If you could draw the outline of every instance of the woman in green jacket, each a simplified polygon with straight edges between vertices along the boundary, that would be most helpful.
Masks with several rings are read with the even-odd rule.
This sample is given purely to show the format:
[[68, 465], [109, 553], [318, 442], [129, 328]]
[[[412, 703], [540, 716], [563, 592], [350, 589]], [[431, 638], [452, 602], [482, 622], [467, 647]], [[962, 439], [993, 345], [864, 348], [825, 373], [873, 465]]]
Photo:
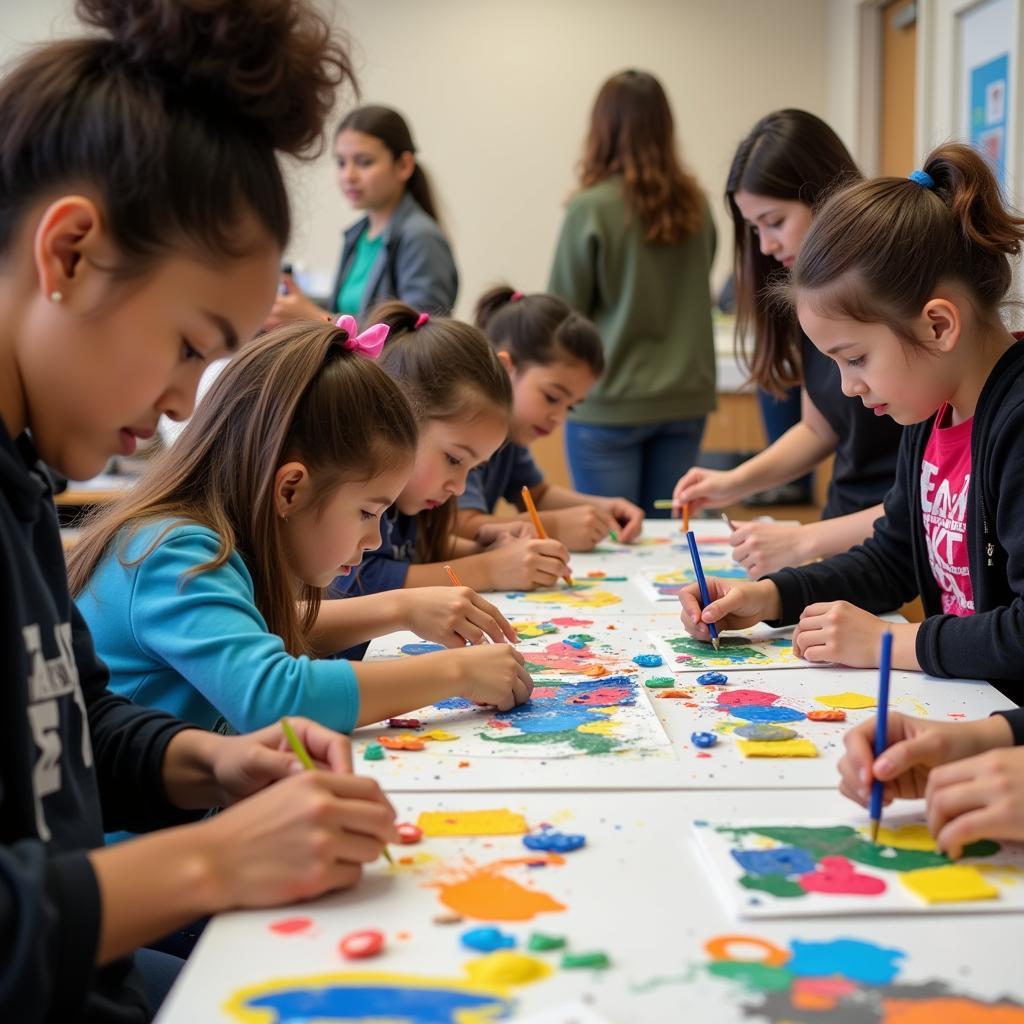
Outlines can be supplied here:
[[600, 90], [593, 109], [580, 172], [579, 189], [568, 204], [547, 289], [565, 298], [598, 326], [605, 346], [606, 373], [571, 416], [566, 429], [567, 451], [575, 488], [588, 493], [625, 497], [655, 516], [654, 499], [670, 496], [681, 465], [692, 465], [699, 449], [707, 414], [715, 408], [716, 381], [709, 277], [717, 240], [709, 206], [694, 177], [682, 168], [676, 153], [673, 119], [664, 89], [653, 75], [629, 69], [610, 78]]

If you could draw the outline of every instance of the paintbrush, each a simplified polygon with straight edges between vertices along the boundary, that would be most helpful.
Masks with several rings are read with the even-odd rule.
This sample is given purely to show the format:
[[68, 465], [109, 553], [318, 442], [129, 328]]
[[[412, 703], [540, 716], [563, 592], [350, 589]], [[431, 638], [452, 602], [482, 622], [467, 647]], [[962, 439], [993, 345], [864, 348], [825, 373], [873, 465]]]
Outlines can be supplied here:
[[722, 519], [728, 526], [732, 532], [736, 532], [736, 526], [727, 513], [723, 511], [721, 514]]
[[[549, 539], [541, 521], [531, 493], [528, 486], [524, 485], [521, 491], [522, 498], [529, 515], [539, 539]], [[567, 572], [564, 577], [565, 582], [570, 586], [574, 586], [572, 576]]]
[[[315, 765], [287, 717], [281, 717], [280, 725], [287, 742], [305, 770], [315, 770]], [[381, 851], [383, 855], [392, 867], [395, 862], [386, 844]]]
[[[877, 702], [876, 729], [874, 747], [874, 755], [877, 760], [887, 748], [887, 717], [889, 701], [890, 675], [893, 634], [890, 629], [882, 635], [879, 670], [879, 690]], [[871, 839], [873, 843], [877, 842], [883, 807], [884, 783], [880, 780], [874, 778], [871, 789], [869, 814], [871, 823]]]
[[[702, 567], [699, 553], [695, 536], [692, 531], [687, 531], [687, 539], [694, 571], [700, 591], [702, 603], [702, 608], [711, 603], [706, 581]], [[707, 624], [713, 647], [717, 653], [720, 647], [720, 643], [716, 626], [712, 623]]]

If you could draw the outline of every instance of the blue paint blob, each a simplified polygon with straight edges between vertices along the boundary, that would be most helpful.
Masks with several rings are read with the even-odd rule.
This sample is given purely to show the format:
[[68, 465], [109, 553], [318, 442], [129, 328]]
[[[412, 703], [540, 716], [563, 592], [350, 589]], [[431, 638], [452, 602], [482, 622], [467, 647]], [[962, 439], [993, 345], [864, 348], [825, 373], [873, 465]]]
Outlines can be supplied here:
[[568, 638], [563, 641], [564, 645], [580, 651], [585, 648], [586, 644], [582, 641], [581, 641]]
[[725, 685], [729, 678], [722, 672], [713, 671], [700, 674], [697, 677], [697, 682], [702, 685]]
[[560, 853], [572, 852], [584, 846], [586, 841], [585, 835], [579, 834], [566, 834], [553, 829], [542, 829], [535, 833], [528, 834], [523, 837], [523, 843], [528, 849]]
[[807, 851], [797, 847], [779, 847], [765, 850], [731, 850], [731, 855], [747, 873], [755, 875], [778, 875], [785, 876], [808, 873], [815, 870], [815, 860]]
[[776, 742], [796, 738], [799, 734], [792, 729], [768, 723], [753, 723], [738, 727], [734, 730], [735, 734], [747, 739], [765, 742]]
[[895, 962], [905, 958], [906, 954], [901, 950], [889, 949], [856, 939], [838, 939], [826, 942], [806, 942], [795, 940], [791, 941], [792, 959], [785, 965], [787, 970], [799, 977], [825, 977], [838, 975], [860, 983], [883, 985], [891, 983], [899, 973], [901, 965]]
[[470, 701], [461, 697], [452, 697], [433, 704], [435, 708], [446, 710], [473, 710], [476, 706]]
[[731, 716], [751, 722], [763, 722], [768, 723], [801, 721], [806, 718], [805, 714], [794, 709], [781, 706], [741, 705], [739, 706], [725, 708]]
[[499, 929], [494, 927], [479, 927], [462, 932], [461, 941], [464, 946], [480, 952], [489, 953], [502, 949], [515, 948], [516, 940], [514, 936], [503, 932]]
[[421, 643], [410, 643], [403, 645], [400, 649], [403, 654], [414, 656], [446, 650], [442, 645], [434, 643], [423, 642]]
[[706, 749], [714, 746], [718, 743], [718, 738], [716, 734], [705, 731], [696, 731], [691, 734], [691, 741], [693, 745], [699, 748]]
[[365, 983], [296, 986], [246, 999], [243, 1005], [248, 1009], [270, 1011], [274, 1024], [312, 1024], [316, 1022], [360, 1022], [368, 1020], [399, 1020], [406, 1024], [455, 1024], [472, 1014], [480, 1019], [502, 1019], [511, 1012], [512, 1003], [500, 997], [453, 987], [409, 986], [389, 985], [377, 982]]
[[631, 706], [636, 704], [636, 681], [626, 676], [609, 676], [596, 680], [562, 684], [556, 687], [556, 695], [552, 697], [532, 697], [529, 701], [510, 710], [495, 713], [494, 718], [507, 722], [524, 733], [543, 734], [577, 729], [582, 724], [608, 720], [598, 709], [604, 707]]
[[661, 667], [664, 663], [660, 654], [638, 654], [632, 658], [632, 661], [640, 667], [649, 668]]

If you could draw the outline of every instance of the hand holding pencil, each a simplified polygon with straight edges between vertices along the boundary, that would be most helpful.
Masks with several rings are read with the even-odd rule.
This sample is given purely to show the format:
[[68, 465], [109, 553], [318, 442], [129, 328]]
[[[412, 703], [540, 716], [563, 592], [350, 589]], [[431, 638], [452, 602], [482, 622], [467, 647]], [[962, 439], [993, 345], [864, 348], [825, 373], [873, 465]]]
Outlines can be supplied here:
[[[529, 487], [524, 485], [522, 488], [521, 493], [524, 504], [532, 522], [538, 538], [542, 540], [547, 540], [548, 536], [539, 515]], [[574, 582], [570, 574], [567, 572], [563, 578], [568, 586], [573, 586]]]

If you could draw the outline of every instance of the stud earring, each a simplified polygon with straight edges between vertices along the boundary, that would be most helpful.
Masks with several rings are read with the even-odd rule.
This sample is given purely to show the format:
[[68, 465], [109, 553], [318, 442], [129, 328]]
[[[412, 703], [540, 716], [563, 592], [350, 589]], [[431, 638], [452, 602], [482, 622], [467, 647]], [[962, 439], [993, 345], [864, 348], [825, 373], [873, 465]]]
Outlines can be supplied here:
[[58, 303], [62, 302], [63, 298], [62, 292], [58, 290], [55, 290], [50, 293], [50, 300], [54, 303]]

